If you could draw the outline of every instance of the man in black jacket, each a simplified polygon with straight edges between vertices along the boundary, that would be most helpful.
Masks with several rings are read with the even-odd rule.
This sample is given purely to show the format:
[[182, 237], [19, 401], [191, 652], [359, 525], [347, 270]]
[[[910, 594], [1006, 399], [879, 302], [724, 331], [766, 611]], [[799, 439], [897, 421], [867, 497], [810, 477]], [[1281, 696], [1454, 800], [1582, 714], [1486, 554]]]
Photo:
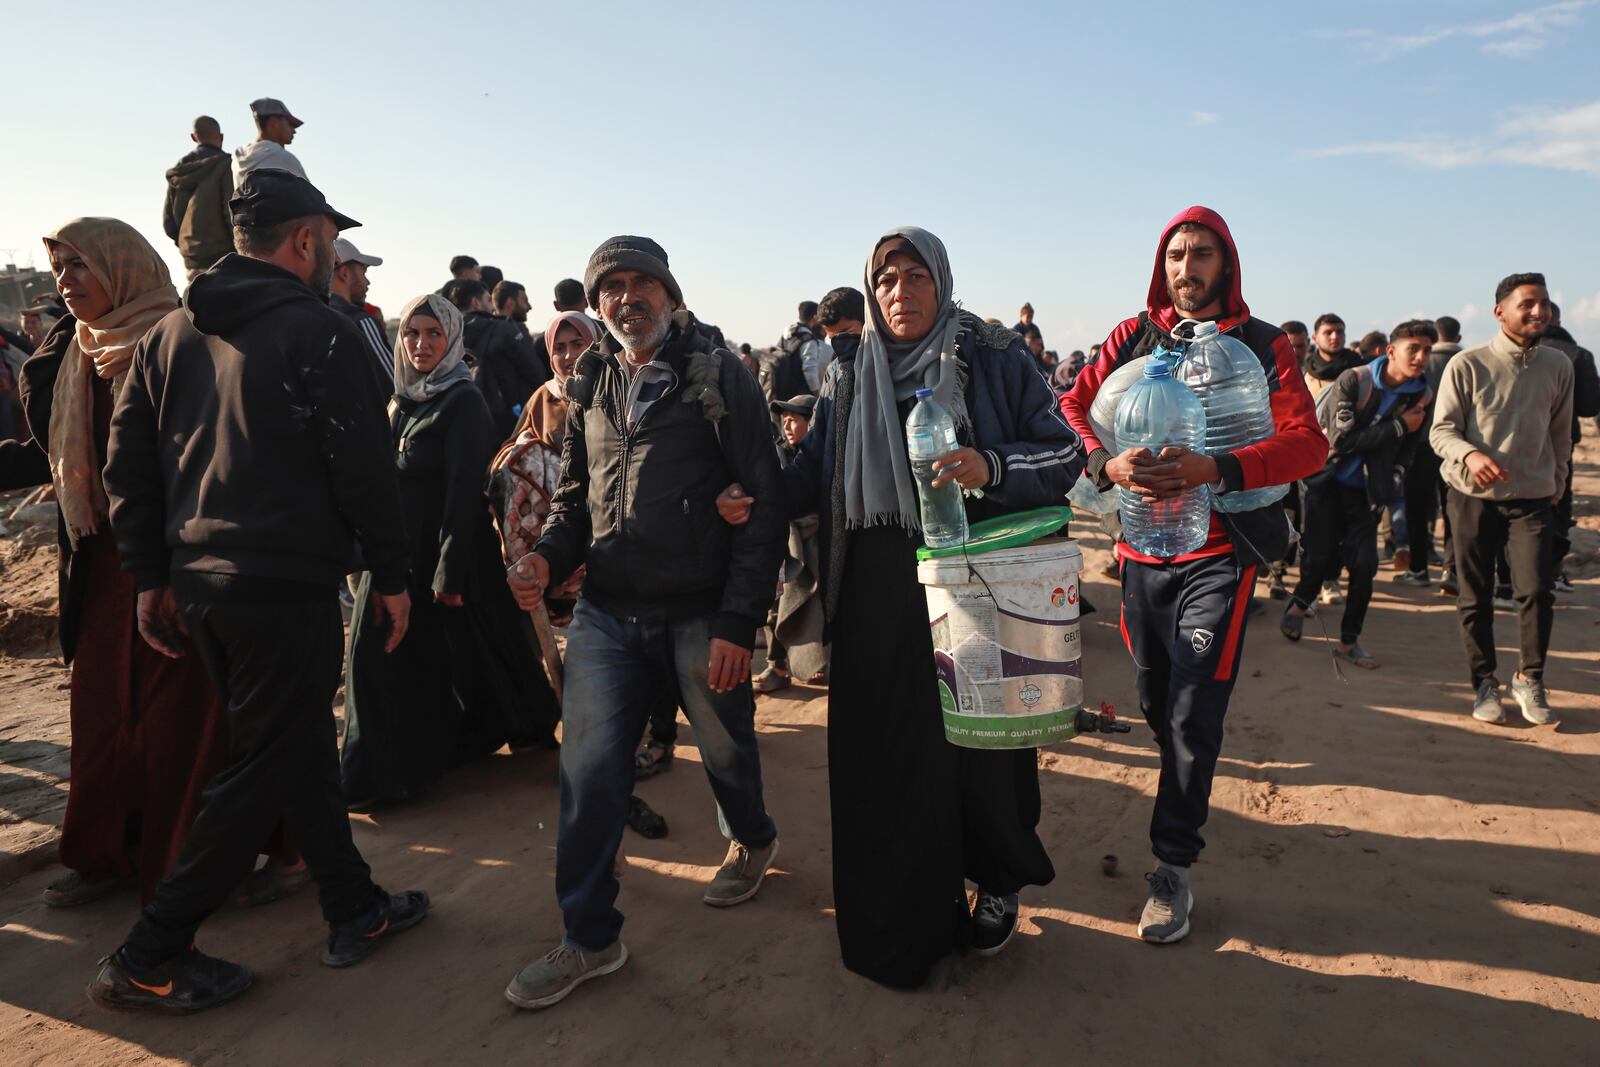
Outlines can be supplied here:
[[[754, 897], [777, 851], [776, 827], [764, 806], [749, 668], [754, 635], [767, 613], [787, 535], [787, 516], [766, 406], [756, 383], [730, 352], [714, 348], [687, 312], [664, 251], [650, 239], [632, 236], [609, 239], [591, 257], [584, 282], [611, 335], [581, 358], [566, 386], [569, 412], [559, 487], [535, 551], [513, 567], [512, 588], [524, 608], [536, 607], [543, 592], [586, 563], [587, 574], [567, 646], [556, 889], [567, 929], [559, 947], [520, 971], [505, 993], [520, 1008], [543, 1008], [558, 1002], [583, 981], [613, 972], [626, 962], [614, 869], [633, 786], [632, 755], [650, 708], [661, 692], [675, 690], [692, 725], [731, 847], [703, 899], [710, 906], [729, 907]], [[757, 502], [749, 523], [735, 528], [720, 521], [714, 501], [729, 482], [740, 482]]]
[[[1571, 334], [1560, 325], [1560, 308], [1551, 302], [1551, 324], [1541, 339], [1543, 343], [1564, 353], [1572, 360], [1574, 368], [1572, 442], [1575, 446], [1581, 439], [1581, 418], [1600, 415], [1600, 378], [1593, 353], [1576, 343]], [[1573, 465], [1569, 464], [1562, 497], [1556, 504], [1555, 556], [1557, 569], [1555, 587], [1557, 592], [1572, 593], [1574, 588], [1562, 565], [1571, 547], [1570, 532], [1573, 525]]]
[[1394, 328], [1385, 355], [1342, 373], [1331, 387], [1329, 402], [1320, 406], [1320, 421], [1331, 448], [1325, 468], [1305, 480], [1303, 499], [1304, 537], [1301, 575], [1280, 627], [1287, 638], [1298, 642], [1308, 610], [1327, 576], [1341, 562], [1348, 574], [1348, 587], [1336, 656], [1369, 670], [1380, 664], [1359, 645], [1360, 636], [1378, 564], [1376, 545], [1378, 512], [1394, 498], [1417, 449], [1431, 396], [1424, 378], [1437, 330], [1429, 321], [1410, 320]]
[[463, 279], [452, 283], [446, 296], [464, 315], [464, 344], [473, 361], [473, 378], [489, 407], [493, 420], [493, 430], [498, 440], [506, 440], [515, 427], [521, 408], [544, 380], [529, 348], [516, 344], [516, 325], [492, 314], [490, 294], [479, 280]]
[[353, 242], [341, 237], [334, 241], [335, 267], [330, 279], [329, 305], [355, 325], [373, 356], [375, 372], [385, 396], [391, 395], [393, 391], [394, 354], [383, 324], [365, 306], [370, 284], [368, 276], [369, 268], [383, 264], [383, 258], [362, 253]]
[[178, 658], [191, 643], [213, 679], [228, 715], [234, 761], [212, 781], [174, 865], [120, 948], [105, 959], [88, 993], [104, 1007], [190, 1013], [243, 994], [254, 978], [247, 968], [203, 955], [193, 945], [196, 930], [251, 869], [259, 844], [284, 817], [312, 872], [330, 933], [323, 963], [347, 967], [427, 915], [428, 897], [418, 890], [390, 896], [377, 886], [353, 841], [340, 789], [338, 753], [331, 707], [342, 674], [343, 632], [336, 591], [358, 545], [374, 577], [376, 613], [390, 628], [388, 648], [398, 645], [408, 621], [407, 556], [396, 476], [383, 406], [360, 335], [325, 303], [337, 229], [358, 224], [333, 210], [310, 182], [284, 171], [260, 170], [247, 175], [231, 205], [238, 255], [228, 255], [191, 285], [185, 304], [157, 324], [139, 344], [113, 416], [105, 479], [122, 566], [136, 579], [138, 628], [152, 648]]

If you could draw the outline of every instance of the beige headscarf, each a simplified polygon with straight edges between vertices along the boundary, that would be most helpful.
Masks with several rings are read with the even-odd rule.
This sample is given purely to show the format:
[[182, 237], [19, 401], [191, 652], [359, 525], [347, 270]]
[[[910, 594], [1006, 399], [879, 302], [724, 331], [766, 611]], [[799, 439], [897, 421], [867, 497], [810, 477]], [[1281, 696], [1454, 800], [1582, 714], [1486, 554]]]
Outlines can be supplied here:
[[[436, 294], [428, 294], [416, 298], [406, 305], [401, 314], [394, 347], [394, 384], [396, 396], [419, 402], [430, 399], [462, 381], [471, 380], [471, 369], [464, 361], [464, 319], [462, 314], [451, 302]], [[419, 309], [439, 322], [446, 336], [447, 351], [431, 371], [424, 375], [414, 368], [405, 353], [404, 336], [408, 322]]]
[[115, 218], [91, 217], [72, 220], [44, 238], [45, 242], [70, 246], [84, 262], [111, 299], [111, 310], [92, 322], [78, 321], [54, 384], [48, 446], [53, 481], [71, 544], [75, 549], [80, 538], [95, 533], [109, 515], [109, 504], [100, 475], [104, 458], [95, 454], [92, 375], [111, 382], [113, 401], [118, 396], [136, 344], [154, 324], [180, 304], [168, 270], [158, 253], [134, 228]]

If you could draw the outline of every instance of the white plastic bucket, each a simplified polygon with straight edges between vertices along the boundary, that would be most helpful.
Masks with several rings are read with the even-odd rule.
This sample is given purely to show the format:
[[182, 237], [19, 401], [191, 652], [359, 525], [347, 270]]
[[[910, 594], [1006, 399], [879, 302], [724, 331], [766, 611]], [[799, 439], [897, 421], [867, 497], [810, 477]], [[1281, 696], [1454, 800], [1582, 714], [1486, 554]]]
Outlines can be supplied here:
[[1079, 575], [1082, 565], [1081, 551], [1071, 538], [1046, 538], [1029, 545], [967, 556], [958, 555], [921, 561], [917, 572], [927, 598], [947, 740], [968, 748], [1005, 749], [1040, 747], [1075, 736], [1075, 718], [1082, 705], [1081, 639], [1079, 627]]

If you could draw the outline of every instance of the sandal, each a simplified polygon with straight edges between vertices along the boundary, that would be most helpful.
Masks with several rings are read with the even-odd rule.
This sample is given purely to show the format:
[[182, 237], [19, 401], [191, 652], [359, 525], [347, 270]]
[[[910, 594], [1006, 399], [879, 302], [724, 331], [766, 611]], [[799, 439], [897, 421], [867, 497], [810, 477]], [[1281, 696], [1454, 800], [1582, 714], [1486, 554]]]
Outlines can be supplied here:
[[641, 798], [636, 795], [631, 798], [626, 824], [636, 832], [647, 838], [657, 839], [667, 836], [668, 828], [666, 820], [656, 812]]
[[636, 780], [654, 776], [670, 768], [674, 755], [674, 744], [651, 739], [643, 743], [635, 755], [634, 767]]
[[1292, 642], [1298, 642], [1301, 638], [1304, 625], [1307, 615], [1295, 615], [1290, 609], [1286, 609], [1280, 622], [1280, 632]]
[[1348, 650], [1344, 650], [1335, 645], [1333, 649], [1333, 655], [1336, 659], [1343, 660], [1363, 669], [1372, 670], [1379, 668], [1380, 664], [1363, 649], [1359, 642], [1354, 642]]

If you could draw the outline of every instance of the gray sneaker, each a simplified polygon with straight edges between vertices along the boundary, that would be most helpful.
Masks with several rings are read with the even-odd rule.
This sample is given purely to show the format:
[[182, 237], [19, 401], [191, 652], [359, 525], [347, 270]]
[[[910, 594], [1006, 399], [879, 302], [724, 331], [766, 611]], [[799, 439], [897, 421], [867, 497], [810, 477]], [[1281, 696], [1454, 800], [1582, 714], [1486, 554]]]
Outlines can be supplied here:
[[1520, 674], [1515, 675], [1510, 687], [1510, 694], [1519, 706], [1523, 717], [1529, 723], [1535, 725], [1549, 725], [1555, 720], [1548, 703], [1543, 680], [1528, 678]]
[[1478, 721], [1493, 724], [1505, 724], [1506, 717], [1502, 703], [1500, 688], [1497, 679], [1492, 677], [1482, 680], [1479, 684], [1471, 716]]
[[730, 907], [751, 899], [755, 896], [778, 852], [778, 841], [775, 837], [768, 845], [758, 849], [751, 849], [736, 841], [731, 842], [724, 862], [703, 896], [705, 904], [717, 907]]
[[1165, 944], [1179, 941], [1190, 933], [1189, 917], [1194, 905], [1192, 894], [1187, 886], [1180, 881], [1177, 875], [1160, 866], [1155, 871], [1144, 876], [1151, 887], [1151, 895], [1147, 901], [1138, 925], [1139, 936], [1148, 942]]
[[563, 945], [527, 965], [514, 977], [505, 990], [507, 1000], [522, 1009], [540, 1009], [557, 1004], [583, 982], [615, 972], [623, 966], [629, 957], [623, 942], [619, 940], [596, 954]]

